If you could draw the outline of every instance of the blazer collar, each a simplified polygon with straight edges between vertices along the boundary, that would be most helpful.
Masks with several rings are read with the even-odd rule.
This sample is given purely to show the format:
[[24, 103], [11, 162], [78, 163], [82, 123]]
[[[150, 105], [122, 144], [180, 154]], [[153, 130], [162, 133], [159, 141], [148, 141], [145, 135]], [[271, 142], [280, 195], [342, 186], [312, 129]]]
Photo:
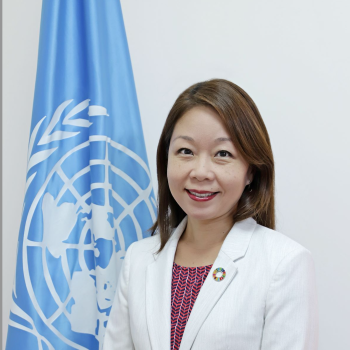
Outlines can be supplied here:
[[[226, 237], [215, 261], [198, 295], [185, 328], [180, 347], [180, 350], [189, 350], [191, 347], [202, 324], [210, 312], [234, 278], [238, 270], [234, 261], [244, 256], [248, 248], [251, 237], [256, 225], [256, 221], [251, 217], [242, 221], [235, 223]], [[147, 266], [146, 277], [146, 315], [148, 328], [152, 349], [157, 350], [170, 349], [171, 319], [171, 289], [173, 262], [178, 242], [187, 224], [187, 215], [174, 231], [163, 249], [157, 256], [154, 252], [155, 261]], [[219, 267], [225, 268], [226, 276], [222, 281], [218, 282], [214, 280], [212, 275], [214, 270]]]

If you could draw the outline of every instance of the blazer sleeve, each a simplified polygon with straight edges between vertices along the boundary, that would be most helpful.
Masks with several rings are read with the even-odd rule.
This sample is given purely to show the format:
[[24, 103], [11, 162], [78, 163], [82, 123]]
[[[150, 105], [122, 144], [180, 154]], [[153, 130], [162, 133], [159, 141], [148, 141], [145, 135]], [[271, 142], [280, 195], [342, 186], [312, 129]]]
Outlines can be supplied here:
[[318, 350], [318, 305], [316, 289], [316, 279], [314, 262], [310, 252], [304, 248], [298, 248], [285, 256], [279, 264], [271, 281], [266, 301], [265, 318], [265, 322], [263, 332], [261, 350], [280, 350], [284, 349], [293, 350]]
[[113, 303], [109, 317], [105, 334], [103, 346], [103, 350], [134, 350], [130, 327], [128, 300], [128, 290], [130, 266], [132, 243], [126, 252], [123, 263], [121, 268]]

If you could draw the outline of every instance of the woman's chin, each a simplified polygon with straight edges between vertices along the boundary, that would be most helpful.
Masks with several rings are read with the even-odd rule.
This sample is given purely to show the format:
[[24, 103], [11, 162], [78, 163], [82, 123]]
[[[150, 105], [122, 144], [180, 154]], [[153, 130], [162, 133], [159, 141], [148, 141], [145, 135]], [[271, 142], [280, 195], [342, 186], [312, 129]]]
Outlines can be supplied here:
[[202, 210], [197, 211], [189, 210], [191, 211], [187, 211], [187, 213], [186, 213], [189, 219], [200, 220], [202, 221], [207, 220], [213, 219], [217, 216], [213, 213], [206, 213], [206, 212]]

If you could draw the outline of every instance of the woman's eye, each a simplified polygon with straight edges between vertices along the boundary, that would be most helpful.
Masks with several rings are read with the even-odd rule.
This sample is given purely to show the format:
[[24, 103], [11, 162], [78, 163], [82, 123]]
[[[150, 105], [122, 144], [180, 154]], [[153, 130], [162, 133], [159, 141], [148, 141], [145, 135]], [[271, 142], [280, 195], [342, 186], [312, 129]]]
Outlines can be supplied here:
[[[192, 151], [190, 149], [186, 148], [182, 148], [177, 151], [178, 154], [188, 155], [192, 154]], [[222, 151], [217, 152], [217, 156], [218, 155], [221, 157], [232, 157], [232, 154], [229, 152], [224, 150], [220, 150]]]
[[178, 153], [184, 154], [188, 154], [192, 153], [192, 151], [186, 148], [182, 148], [178, 150]]
[[222, 157], [231, 157], [232, 155], [230, 152], [223, 150], [220, 151], [216, 154], [221, 154]]

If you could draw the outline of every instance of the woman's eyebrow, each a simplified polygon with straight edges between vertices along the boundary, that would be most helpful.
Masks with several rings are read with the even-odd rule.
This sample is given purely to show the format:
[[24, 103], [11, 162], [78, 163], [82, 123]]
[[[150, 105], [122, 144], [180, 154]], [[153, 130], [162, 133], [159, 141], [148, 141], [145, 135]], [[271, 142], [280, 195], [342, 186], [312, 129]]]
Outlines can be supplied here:
[[216, 139], [213, 141], [218, 142], [225, 142], [227, 141], [232, 142], [231, 138], [223, 137], [221, 137]]
[[181, 136], [176, 136], [178, 137], [174, 138], [173, 142], [174, 141], [180, 138], [191, 142], [194, 142], [194, 139], [188, 136], [180, 135]]
[[[186, 140], [190, 142], [195, 142], [195, 141], [192, 137], [183, 135], [182, 135], [175, 137], [173, 141], [175, 141], [175, 140], [180, 138]], [[230, 138], [226, 137], [220, 137], [216, 139], [215, 138], [214, 142], [224, 142], [229, 141], [231, 142], [232, 140]]]

